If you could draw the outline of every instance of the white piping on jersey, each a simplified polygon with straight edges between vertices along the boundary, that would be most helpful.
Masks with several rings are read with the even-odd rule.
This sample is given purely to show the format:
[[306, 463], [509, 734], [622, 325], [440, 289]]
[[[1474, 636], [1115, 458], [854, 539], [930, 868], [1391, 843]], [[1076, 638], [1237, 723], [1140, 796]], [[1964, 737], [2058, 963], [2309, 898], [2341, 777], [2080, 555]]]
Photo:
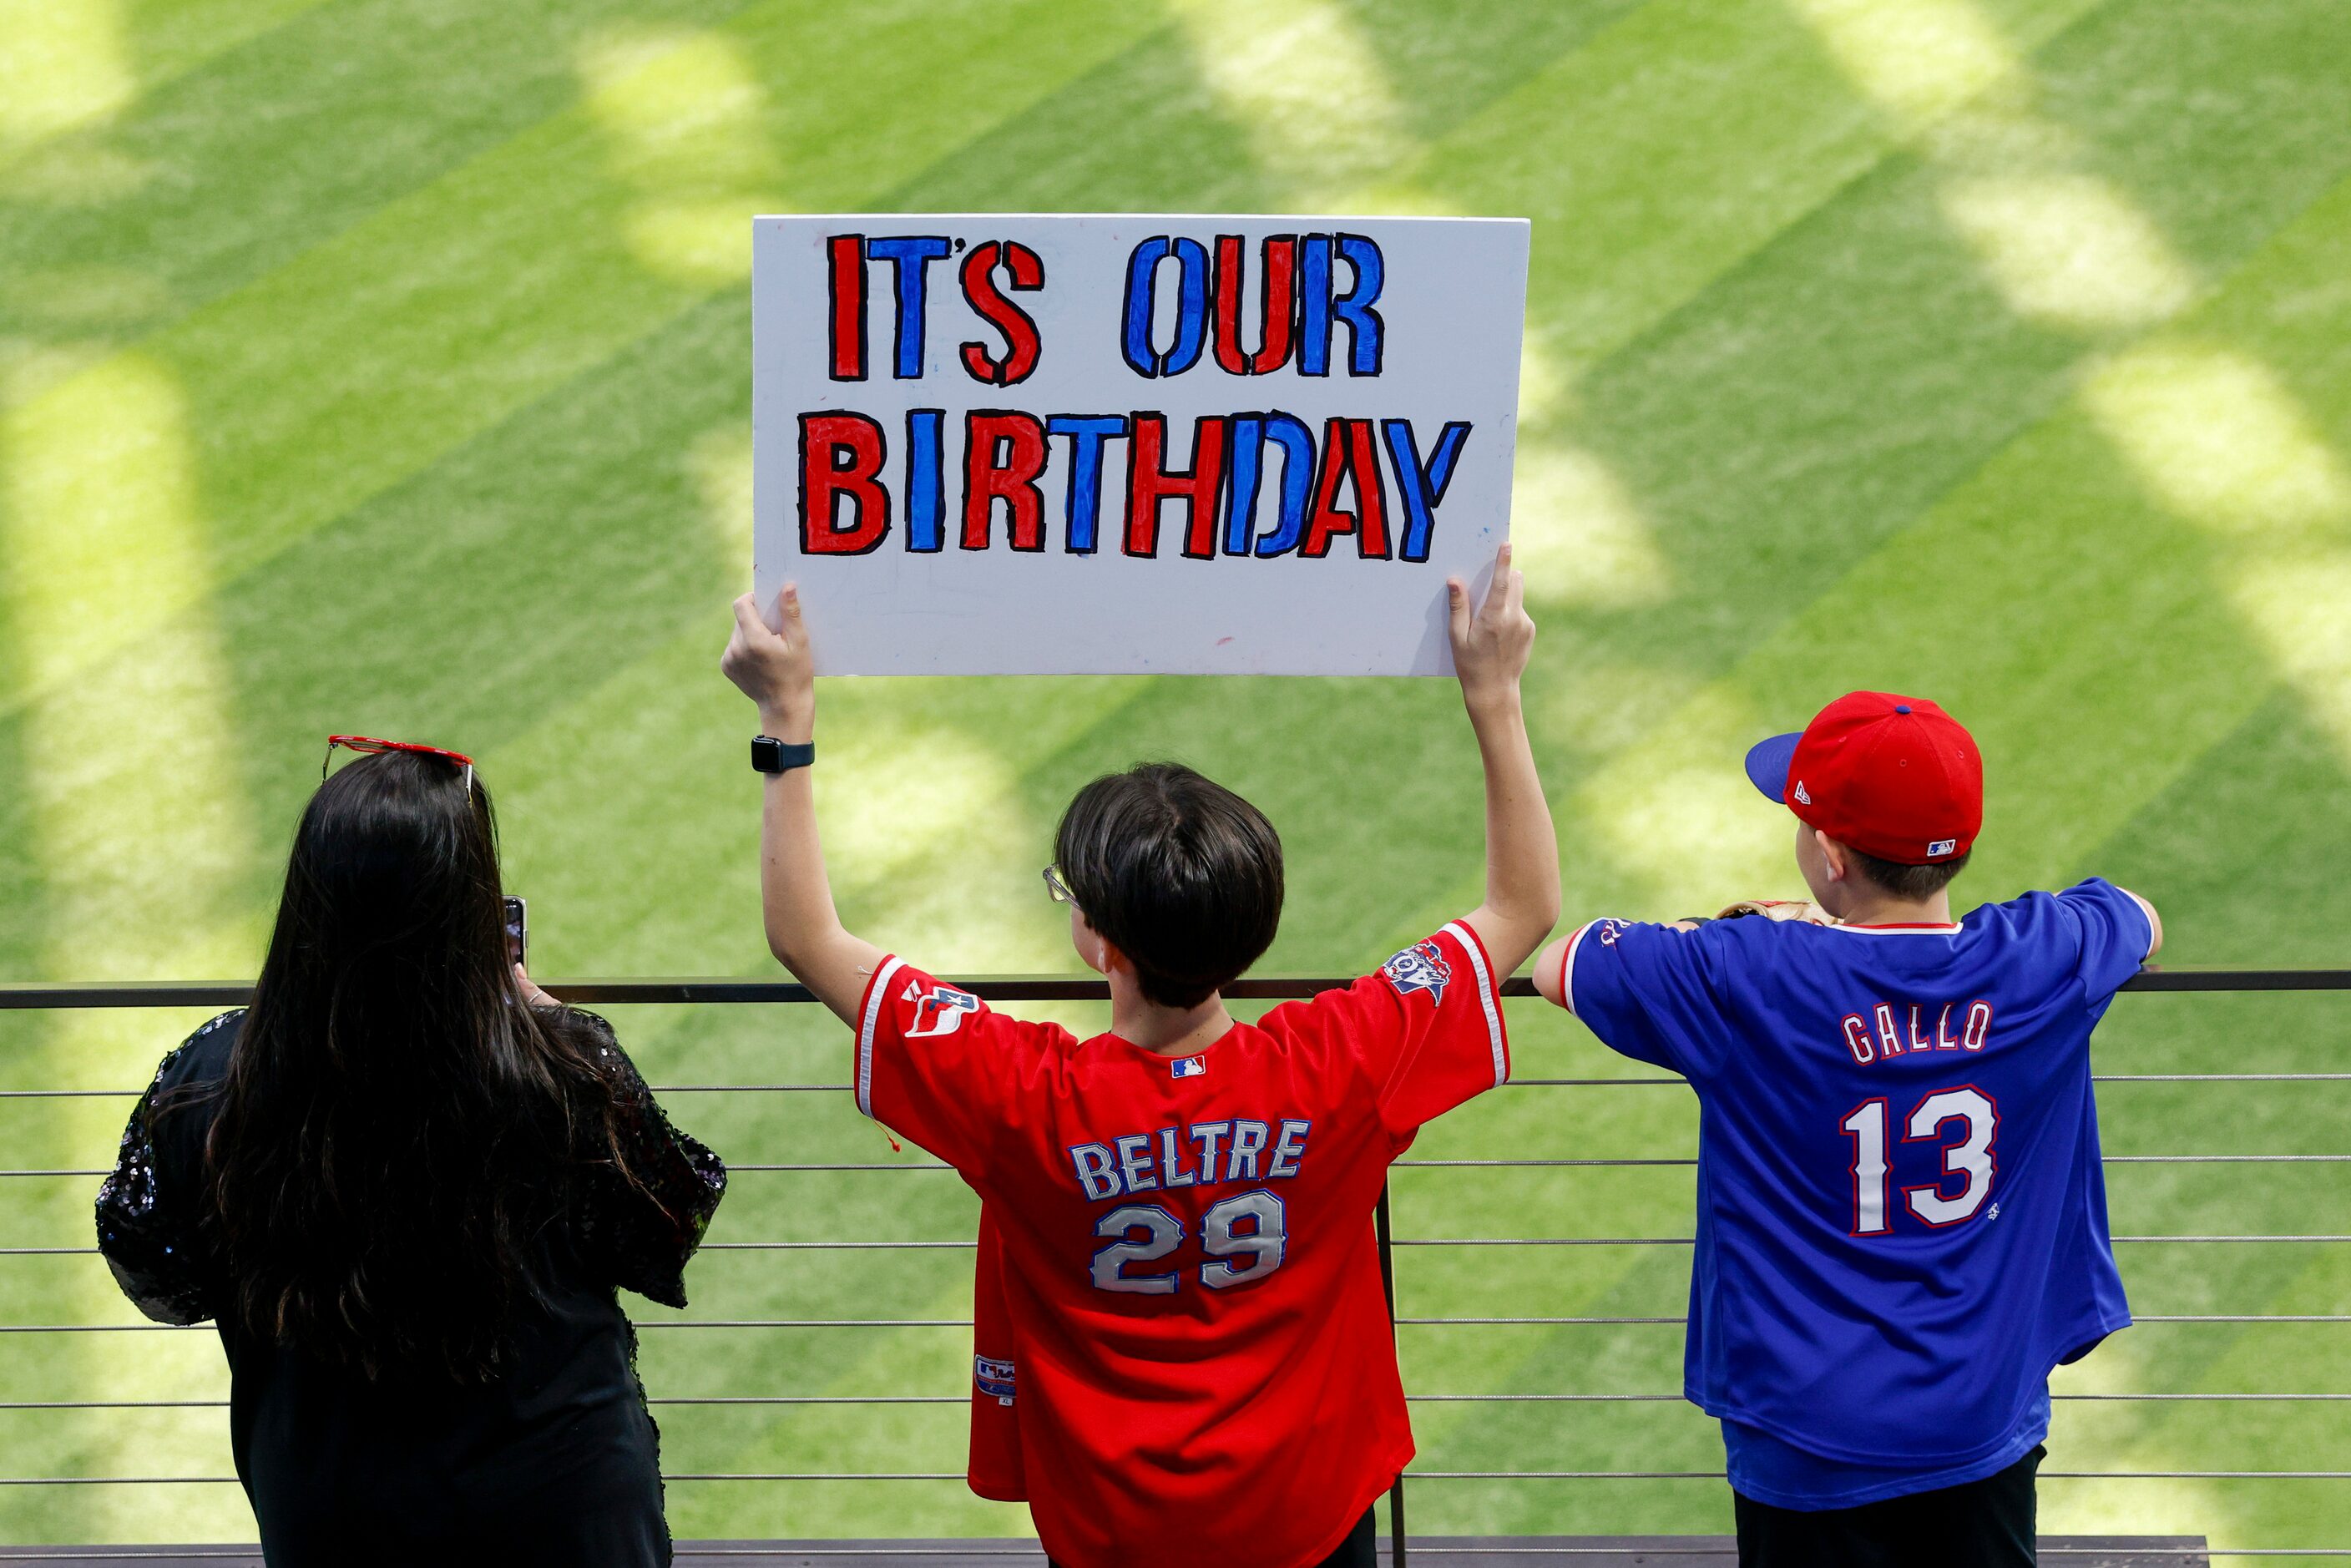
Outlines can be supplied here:
[[895, 972], [904, 967], [901, 960], [893, 956], [889, 958], [876, 973], [870, 986], [866, 1006], [859, 1031], [856, 1068], [855, 1098], [859, 1112], [870, 1118], [873, 1115], [871, 1102], [871, 1091], [874, 1039], [879, 1014], [886, 998], [886, 988]]
[[1476, 936], [1459, 922], [1452, 922], [1443, 929], [1446, 933], [1453, 936], [1468, 956], [1476, 977], [1479, 998], [1489, 1027], [1496, 1087], [1503, 1085], [1508, 1079], [1508, 1059], [1500, 1018], [1486, 960]]
[[1593, 926], [1601, 923], [1597, 919], [1578, 927], [1569, 937], [1562, 956], [1561, 977], [1561, 1004], [1571, 1015], [1574, 1015], [1572, 981], [1574, 962], [1582, 942]]
[[1824, 928], [1877, 936], [1895, 936], [1929, 935], [1946, 936], [1959, 934], [1965, 929], [1959, 923], [1888, 925], [1885, 926], [1835, 925]]

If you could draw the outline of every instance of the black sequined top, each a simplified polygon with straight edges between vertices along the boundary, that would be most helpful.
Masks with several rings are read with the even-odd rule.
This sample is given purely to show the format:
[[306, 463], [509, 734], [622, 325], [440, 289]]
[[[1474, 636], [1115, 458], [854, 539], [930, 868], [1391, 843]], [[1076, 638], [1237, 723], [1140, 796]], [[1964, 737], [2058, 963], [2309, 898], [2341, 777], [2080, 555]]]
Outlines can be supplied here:
[[[715, 1153], [673, 1126], [601, 1019], [572, 1011], [570, 1023], [589, 1030], [616, 1084], [625, 1160], [643, 1188], [630, 1186], [611, 1164], [590, 1164], [572, 1186], [561, 1219], [537, 1238], [529, 1270], [542, 1298], [518, 1313], [507, 1372], [489, 1385], [460, 1387], [416, 1378], [371, 1379], [306, 1357], [243, 1329], [233, 1313], [217, 1324], [232, 1373], [231, 1439], [237, 1470], [252, 1500], [271, 1568], [392, 1563], [593, 1563], [619, 1568], [661, 1568], [672, 1560], [658, 1477], [658, 1437], [634, 1369], [635, 1337], [614, 1291], [623, 1287], [670, 1307], [685, 1305], [683, 1273], [726, 1189], [726, 1171]], [[126, 1126], [117, 1167], [99, 1188], [98, 1241], [124, 1292], [151, 1319], [184, 1325], [220, 1316], [235, 1294], [200, 1238], [204, 1146], [243, 1012], [215, 1018], [165, 1058]]]

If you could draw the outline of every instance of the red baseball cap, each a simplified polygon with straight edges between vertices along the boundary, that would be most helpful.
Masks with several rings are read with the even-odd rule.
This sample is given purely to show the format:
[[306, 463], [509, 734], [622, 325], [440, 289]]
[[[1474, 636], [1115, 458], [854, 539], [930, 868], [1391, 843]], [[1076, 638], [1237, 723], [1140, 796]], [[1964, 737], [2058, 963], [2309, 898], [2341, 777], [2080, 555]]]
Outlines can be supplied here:
[[1982, 768], [1980, 751], [1969, 732], [1932, 701], [1885, 693], [1852, 692], [1823, 707], [1801, 734], [1780, 735], [1756, 745], [1745, 758], [1748, 777], [1768, 799], [1786, 804], [1804, 822], [1867, 854], [1900, 864], [1935, 864], [1969, 852], [1982, 823]]

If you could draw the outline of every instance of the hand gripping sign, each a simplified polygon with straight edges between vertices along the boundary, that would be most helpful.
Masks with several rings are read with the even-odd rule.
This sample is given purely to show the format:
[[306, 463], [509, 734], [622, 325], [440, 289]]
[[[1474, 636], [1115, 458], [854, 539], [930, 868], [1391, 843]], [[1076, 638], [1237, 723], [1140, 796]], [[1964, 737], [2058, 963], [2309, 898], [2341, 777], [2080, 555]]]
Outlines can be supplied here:
[[1524, 220], [870, 214], [754, 220], [755, 585], [764, 601], [787, 580], [799, 581], [824, 674], [1448, 674], [1444, 579], [1462, 575], [1476, 592], [1507, 529], [1529, 231]]

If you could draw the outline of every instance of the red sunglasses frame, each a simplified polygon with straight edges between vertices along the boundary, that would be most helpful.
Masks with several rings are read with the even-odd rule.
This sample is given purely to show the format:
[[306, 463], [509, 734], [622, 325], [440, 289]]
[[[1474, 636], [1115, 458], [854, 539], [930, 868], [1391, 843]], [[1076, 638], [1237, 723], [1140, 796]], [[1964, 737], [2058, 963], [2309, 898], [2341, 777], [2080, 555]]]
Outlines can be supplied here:
[[402, 752], [440, 758], [462, 767], [466, 791], [471, 794], [475, 764], [471, 757], [449, 749], [419, 744], [352, 735], [330, 735], [328, 738], [328, 749], [321, 767], [322, 782], [330, 771], [333, 753], [340, 747], [365, 755], [387, 752]]

